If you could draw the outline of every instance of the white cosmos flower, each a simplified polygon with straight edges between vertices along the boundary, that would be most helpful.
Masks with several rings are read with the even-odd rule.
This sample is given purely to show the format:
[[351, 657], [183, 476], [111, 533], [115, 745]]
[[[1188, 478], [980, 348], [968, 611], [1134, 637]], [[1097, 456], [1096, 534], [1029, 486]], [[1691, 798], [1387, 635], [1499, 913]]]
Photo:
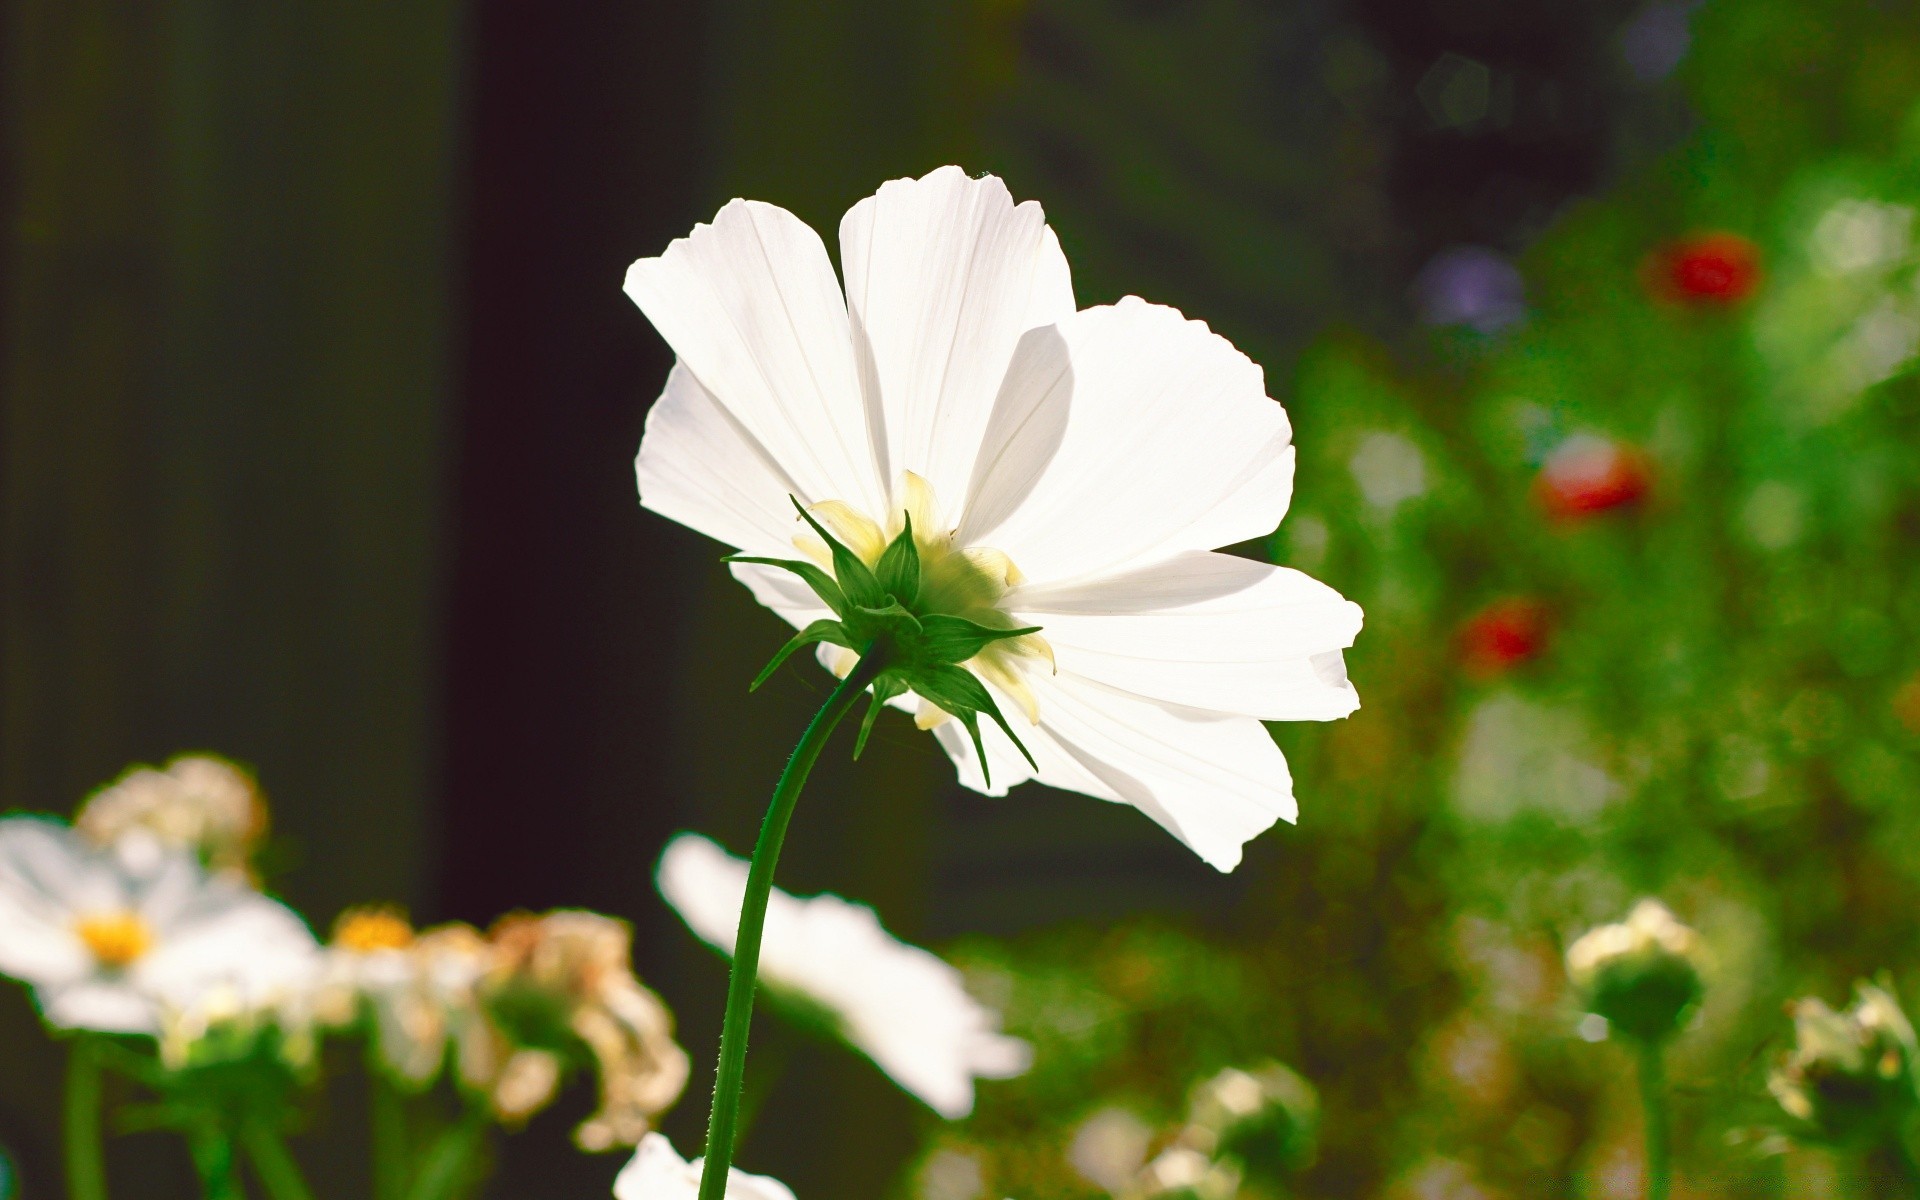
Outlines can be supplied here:
[[[932, 609], [1040, 634], [995, 644], [965, 665], [983, 680], [1038, 765], [1031, 768], [999, 729], [985, 729], [990, 783], [965, 732], [914, 694], [899, 699], [939, 736], [967, 786], [996, 795], [1026, 778], [1138, 807], [1223, 871], [1238, 864], [1243, 842], [1296, 811], [1287, 765], [1260, 721], [1340, 718], [1358, 707], [1341, 659], [1361, 625], [1360, 609], [1302, 573], [1211, 551], [1270, 533], [1288, 508], [1295, 465], [1287, 415], [1265, 392], [1262, 370], [1203, 324], [1137, 298], [1076, 312], [1067, 263], [1037, 203], [1014, 204], [1002, 182], [945, 167], [919, 180], [893, 180], [849, 211], [839, 228], [844, 294], [820, 238], [786, 210], [739, 199], [658, 256], [633, 263], [624, 286], [679, 357], [647, 424], [636, 467], [642, 504], [751, 555], [792, 559], [799, 526], [789, 495], [870, 563], [910, 510], [924, 569], [947, 577]], [[830, 613], [801, 580], [777, 568], [737, 562], [731, 570], [763, 603], [800, 628]], [[844, 671], [849, 657], [828, 646], [828, 663]]]
[[[621, 1171], [615, 1181], [613, 1191], [616, 1200], [696, 1200], [704, 1159], [689, 1161], [682, 1159], [665, 1136], [657, 1132], [648, 1132], [640, 1141], [633, 1157]], [[770, 1177], [750, 1174], [733, 1167], [729, 1172], [725, 1200], [795, 1200], [794, 1194], [786, 1185]]]
[[284, 906], [230, 880], [209, 878], [192, 856], [180, 851], [130, 856], [96, 846], [63, 824], [33, 817], [0, 819], [0, 972], [33, 985], [43, 1015], [55, 1026], [124, 1033], [158, 1033], [167, 1014], [191, 1011], [214, 989], [240, 1003], [265, 1004], [312, 976], [318, 944], [300, 918]]
[[[884, 929], [872, 909], [829, 894], [801, 899], [775, 888], [768, 902], [759, 978], [769, 986], [797, 993], [835, 1015], [847, 1040], [873, 1060], [895, 1082], [949, 1120], [967, 1115], [973, 1107], [975, 1078], [1007, 1078], [1025, 1071], [1032, 1055], [1026, 1043], [997, 1032], [998, 1015], [966, 993], [960, 971], [928, 951], [893, 939]], [[661, 893], [699, 937], [731, 955], [747, 883], [748, 865], [704, 837], [684, 833], [667, 845], [656, 875]]]

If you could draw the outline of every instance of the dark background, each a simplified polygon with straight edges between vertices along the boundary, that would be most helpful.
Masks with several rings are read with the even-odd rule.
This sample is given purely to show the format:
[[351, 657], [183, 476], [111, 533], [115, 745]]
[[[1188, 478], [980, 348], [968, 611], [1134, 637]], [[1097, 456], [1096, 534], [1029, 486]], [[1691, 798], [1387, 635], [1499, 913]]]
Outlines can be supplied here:
[[[822, 689], [800, 668], [751, 698], [743, 686], [782, 634], [714, 562], [718, 547], [636, 507], [630, 461], [670, 357], [618, 288], [623, 271], [739, 193], [785, 205], [824, 231], [882, 180], [956, 161], [1044, 202], [1066, 245], [1083, 306], [1134, 291], [1204, 316], [1265, 364], [1275, 396], [1309, 338], [1345, 323], [1397, 340], [1413, 321], [1412, 281], [1436, 253], [1463, 242], [1516, 252], [1566, 204], [1685, 130], [1685, 114], [1658, 76], [1622, 68], [1622, 29], [1662, 5], [1518, 0], [1208, 0], [931, 3], [250, 4], [16, 0], [5, 9], [5, 374], [0, 395], [0, 806], [60, 810], [129, 763], [205, 747], [255, 765], [273, 801], [287, 869], [276, 885], [322, 928], [345, 903], [400, 898], [422, 919], [487, 920], [511, 908], [586, 905], [635, 920], [639, 969], [679, 1013], [697, 1075], [669, 1128], [683, 1149], [697, 1144], [723, 974], [653, 897], [651, 863], [670, 831], [693, 826], [744, 849], [785, 749]], [[834, 761], [811, 790], [781, 871], [794, 891], [832, 889], [873, 902], [902, 936], [932, 939], [1149, 910], [1202, 914], [1235, 890], [1132, 812], [1026, 788], [1005, 802], [960, 794], [933, 743], [895, 721], [854, 777]], [[912, 1146], [915, 1120], [867, 1064], [805, 1044], [756, 1135], [755, 1163], [812, 1196], [877, 1194]], [[577, 1155], [564, 1139], [586, 1098], [575, 1095], [507, 1147], [494, 1195], [598, 1195], [618, 1163]], [[11, 994], [0, 1052], [0, 1101], [28, 1152], [45, 1147], [56, 1057]], [[1251, 847], [1254, 862], [1288, 854], [1284, 829]]]

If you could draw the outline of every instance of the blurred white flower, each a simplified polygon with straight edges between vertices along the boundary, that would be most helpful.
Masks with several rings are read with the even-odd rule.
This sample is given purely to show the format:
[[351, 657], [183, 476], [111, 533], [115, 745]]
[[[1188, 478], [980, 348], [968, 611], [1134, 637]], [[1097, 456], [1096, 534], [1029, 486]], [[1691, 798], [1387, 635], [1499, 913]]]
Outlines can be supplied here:
[[1364, 498], [1373, 506], [1390, 512], [1406, 501], [1419, 498], [1427, 489], [1425, 458], [1417, 445], [1402, 434], [1376, 430], [1365, 437], [1349, 461], [1349, 469]]
[[346, 1026], [365, 1018], [370, 1021], [376, 1061], [399, 1083], [416, 1089], [434, 1082], [446, 1061], [448, 1049], [465, 1022], [477, 1019], [476, 984], [491, 962], [483, 937], [469, 926], [451, 925], [417, 934], [401, 912], [378, 905], [347, 909], [336, 922], [315, 996], [317, 1014], [328, 1026]]
[[[695, 1200], [698, 1194], [703, 1158], [689, 1162], [681, 1158], [664, 1135], [652, 1131], [642, 1138], [634, 1155], [615, 1180], [613, 1193], [617, 1200]], [[793, 1193], [785, 1185], [770, 1177], [750, 1174], [735, 1168], [730, 1170], [725, 1196], [729, 1200], [795, 1200]]]
[[252, 857], [269, 826], [266, 804], [252, 775], [232, 762], [214, 755], [193, 754], [176, 756], [162, 768], [134, 767], [86, 799], [75, 817], [75, 828], [101, 845], [120, 844], [123, 854], [157, 855], [162, 849], [194, 852], [212, 873], [253, 882]]
[[300, 917], [284, 906], [230, 880], [210, 878], [190, 856], [178, 851], [130, 856], [96, 846], [64, 825], [36, 817], [0, 819], [0, 971], [32, 985], [45, 1018], [56, 1026], [125, 1033], [159, 1033], [164, 1012], [191, 1010], [210, 989], [225, 989], [245, 1003], [266, 1002], [311, 973], [318, 947]]
[[[1041, 633], [992, 642], [965, 663], [1033, 756], [1031, 767], [1003, 730], [983, 729], [989, 779], [971, 740], [942, 709], [912, 691], [894, 699], [935, 732], [968, 787], [995, 795], [1026, 779], [1136, 806], [1221, 870], [1237, 865], [1244, 841], [1297, 812], [1286, 762], [1260, 722], [1342, 718], [1358, 706], [1341, 658], [1361, 627], [1360, 609], [1305, 574], [1212, 551], [1271, 533], [1289, 504], [1295, 460], [1287, 414], [1266, 395], [1261, 369], [1202, 323], [1136, 298], [1076, 312], [1067, 263], [1037, 203], [1014, 204], [1000, 180], [945, 167], [917, 180], [893, 180], [848, 212], [840, 227], [844, 294], [819, 236], [782, 208], [739, 200], [627, 273], [626, 290], [679, 356], [649, 419], [636, 466], [642, 504], [751, 555], [786, 560], [824, 550], [795, 519], [791, 496], [871, 567], [910, 511], [927, 589], [915, 610], [1004, 629], [1039, 627]], [[767, 606], [801, 629], [832, 614], [816, 592], [780, 567], [737, 562], [731, 570]], [[852, 655], [828, 646], [828, 664], [844, 672]]]
[[[997, 1032], [998, 1015], [967, 994], [960, 971], [928, 951], [896, 940], [885, 931], [873, 910], [830, 894], [801, 899], [775, 888], [768, 904], [759, 978], [770, 987], [792, 991], [831, 1012], [847, 1041], [870, 1057], [895, 1082], [949, 1120], [967, 1115], [973, 1107], [975, 1078], [1008, 1078], [1022, 1073], [1031, 1062], [1028, 1044]], [[699, 937], [731, 955], [749, 868], [707, 838], [684, 833], [667, 845], [656, 875], [661, 893]]]

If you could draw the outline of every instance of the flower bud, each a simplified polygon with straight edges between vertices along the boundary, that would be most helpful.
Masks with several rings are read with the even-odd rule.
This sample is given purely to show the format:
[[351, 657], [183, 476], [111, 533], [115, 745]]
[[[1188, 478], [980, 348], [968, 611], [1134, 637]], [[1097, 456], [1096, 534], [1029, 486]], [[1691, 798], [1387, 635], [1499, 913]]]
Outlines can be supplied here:
[[1580, 937], [1567, 951], [1569, 977], [1588, 1010], [1606, 1019], [1612, 1028], [1635, 1040], [1651, 1043], [1664, 1040], [1674, 1032], [1690, 1007], [1699, 999], [1703, 986], [1699, 967], [1703, 956], [1697, 933], [1679, 922], [1659, 901], [1648, 899], [1637, 904], [1625, 922], [1601, 926]]
[[1238, 1161], [1250, 1174], [1275, 1180], [1307, 1164], [1313, 1155], [1319, 1104], [1313, 1088], [1300, 1075], [1275, 1062], [1251, 1071], [1228, 1068], [1197, 1086], [1191, 1098], [1189, 1127], [1182, 1141], [1217, 1158]]
[[1805, 1137], [1824, 1142], [1870, 1141], [1895, 1130], [1916, 1103], [1914, 1068], [1916, 1049], [1914, 1031], [1890, 990], [1864, 982], [1857, 984], [1854, 1006], [1838, 1013], [1816, 998], [1805, 998], [1791, 1005], [1795, 1026], [1795, 1046], [1769, 1078], [1768, 1088]]

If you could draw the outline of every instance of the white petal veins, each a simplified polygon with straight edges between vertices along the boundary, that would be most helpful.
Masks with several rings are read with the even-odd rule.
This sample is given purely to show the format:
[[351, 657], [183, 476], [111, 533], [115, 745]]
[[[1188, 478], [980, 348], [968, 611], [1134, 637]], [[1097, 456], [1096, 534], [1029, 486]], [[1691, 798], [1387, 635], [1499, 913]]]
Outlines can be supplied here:
[[[1068, 390], [1056, 386], [1057, 368], [1022, 361], [1009, 372], [1045, 385], [1048, 393], [1029, 402], [1036, 410], [1066, 405], [1057, 450], [996, 475], [994, 482], [1029, 490], [1016, 506], [992, 495], [984, 480], [960, 526], [964, 543], [993, 545], [1011, 556], [1031, 581], [1049, 582], [1108, 572], [1184, 550], [1205, 550], [1270, 531], [1283, 514], [1291, 483], [1290, 428], [1281, 406], [1266, 397], [1260, 368], [1201, 323], [1131, 297], [1113, 306], [1085, 310], [1059, 325], [1072, 377]], [[1063, 419], [1035, 414], [1020, 437], [1048, 437]], [[1045, 339], [1029, 338], [1021, 344], [1022, 356], [1058, 353]]]
[[1079, 584], [1020, 589], [1007, 602], [1022, 623], [1042, 626], [1059, 669], [1151, 699], [1275, 720], [1327, 720], [1347, 716], [1359, 706], [1358, 697], [1338, 667], [1341, 650], [1351, 645], [1362, 624], [1360, 608], [1301, 572], [1217, 553], [1189, 552], [1148, 567]]
[[686, 238], [675, 240], [660, 257], [637, 260], [627, 272], [626, 291], [706, 390], [724, 406], [797, 484], [806, 503], [832, 498], [876, 507], [885, 500], [885, 487], [875, 467], [857, 377], [845, 305], [824, 246], [817, 234], [792, 214], [772, 205], [735, 199]]
[[[883, 473], [889, 483], [905, 470], [929, 480], [936, 496], [957, 498], [963, 493], [993, 401], [1020, 335], [1036, 310], [1043, 316], [1060, 304], [1063, 262], [1037, 202], [1016, 205], [998, 178], [969, 179], [958, 167], [943, 167], [922, 178], [892, 180], [847, 212], [840, 229], [847, 302], [862, 369], [869, 418], [884, 421]], [[1071, 313], [1070, 282], [1063, 291]]]
[[794, 512], [790, 498], [803, 490], [741, 424], [683, 365], [677, 363], [647, 418], [636, 470], [642, 506], [745, 552], [772, 557], [791, 556]]

